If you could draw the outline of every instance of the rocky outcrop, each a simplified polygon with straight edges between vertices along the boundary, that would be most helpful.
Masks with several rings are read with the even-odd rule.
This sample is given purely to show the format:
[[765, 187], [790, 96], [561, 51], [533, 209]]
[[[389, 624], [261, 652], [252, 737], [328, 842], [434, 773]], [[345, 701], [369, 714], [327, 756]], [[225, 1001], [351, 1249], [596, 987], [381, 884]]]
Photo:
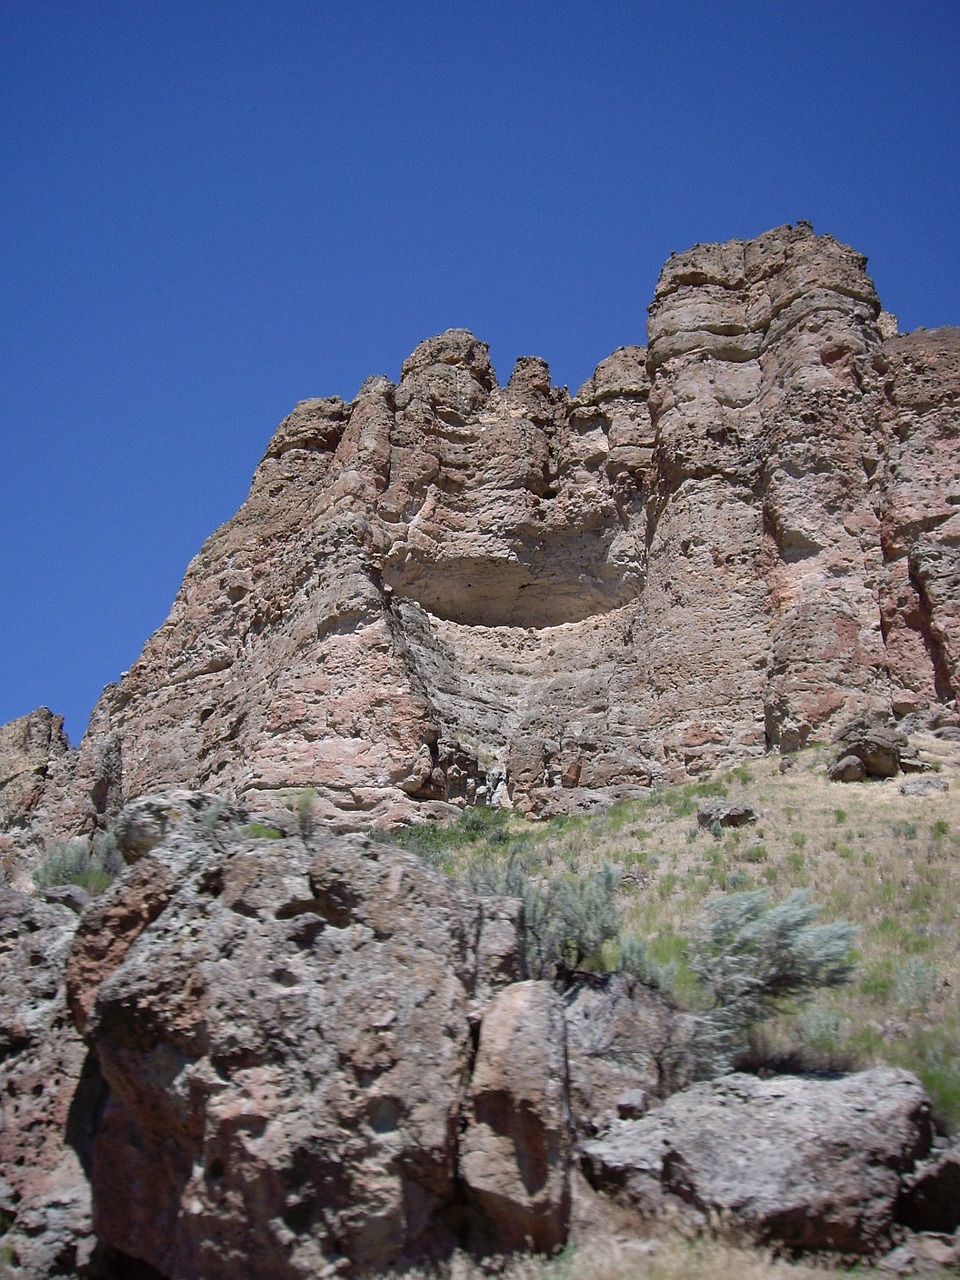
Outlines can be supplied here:
[[694, 247], [665, 264], [650, 311], [648, 345], [619, 348], [574, 395], [552, 385], [545, 362], [525, 356], [500, 386], [483, 343], [463, 329], [425, 340], [404, 363], [399, 380], [368, 378], [354, 400], [301, 401], [272, 438], [241, 511], [209, 539], [189, 567], [169, 617], [121, 681], [105, 690], [78, 753], [51, 759], [32, 807], [34, 829], [44, 835], [94, 831], [131, 798], [162, 786], [220, 790], [249, 803], [276, 805], [292, 788], [313, 787], [318, 818], [343, 828], [438, 816], [463, 803], [509, 803], [525, 814], [550, 813], [630, 793], [654, 780], [706, 769], [729, 755], [794, 748], [857, 714], [904, 715], [957, 697], [957, 682], [960, 329], [898, 335], [879, 303], [862, 255], [801, 223], [748, 240]]
[[96, 1107], [83, 1115], [95, 1229], [115, 1257], [144, 1260], [162, 1276], [232, 1278], [239, 1273], [289, 1277], [376, 1272], [403, 1261], [449, 1251], [464, 1233], [503, 1248], [563, 1241], [568, 1210], [569, 1134], [562, 1013], [547, 985], [522, 982], [518, 902], [474, 897], [411, 856], [361, 837], [257, 838], [248, 835], [209, 797], [181, 793], [142, 801], [123, 817], [121, 846], [133, 863], [118, 883], [86, 912], [78, 930], [68, 968], [69, 1000], [84, 1031], [101, 1088]]
[[833, 781], [854, 782], [869, 778], [892, 778], [900, 772], [911, 773], [920, 772], [928, 767], [923, 764], [916, 749], [910, 745], [907, 734], [890, 725], [877, 725], [863, 719], [856, 719], [840, 729], [832, 738], [836, 748], [834, 761], [828, 768], [828, 775]]
[[[63, 727], [63, 717], [53, 715], [47, 708], [41, 708], [29, 715], [0, 726], [0, 877], [16, 881], [17, 865], [13, 857], [18, 844], [30, 846], [32, 831], [52, 767], [71, 751]], [[16, 887], [28, 888], [25, 878]]]
[[66, 907], [50, 905], [14, 891], [0, 888], [0, 1116], [0, 1230], [5, 1257], [22, 1275], [34, 1278], [71, 1274], [88, 1262], [95, 1244], [91, 1231], [89, 1189], [77, 1158], [65, 1137], [73, 1132], [72, 1103], [79, 1090], [85, 1053], [83, 1042], [72, 1025], [64, 997], [64, 969], [78, 917]]
[[878, 1068], [834, 1081], [785, 1077], [763, 1080], [740, 1074], [683, 1091], [647, 1118], [616, 1121], [604, 1135], [583, 1144], [585, 1170], [593, 1185], [617, 1196], [651, 1220], [670, 1213], [703, 1226], [710, 1222], [756, 1242], [775, 1242], [799, 1249], [828, 1249], [846, 1252], [872, 1252], [890, 1243], [905, 1175], [930, 1151], [932, 1135], [928, 1103], [915, 1077], [891, 1068]]
[[180, 791], [137, 800], [117, 823], [127, 870], [83, 915], [6, 890], [0, 893], [0, 942], [6, 979], [0, 1001], [0, 1237], [13, 1276], [230, 1280], [251, 1274], [281, 1277], [370, 1276], [466, 1248], [483, 1255], [563, 1245], [577, 1218], [583, 1168], [596, 1189], [633, 1209], [637, 1228], [663, 1213], [793, 1247], [870, 1252], [888, 1247], [897, 1223], [941, 1233], [956, 1227], [957, 1151], [931, 1149], [929, 1107], [918, 1081], [884, 1068], [837, 1080], [736, 1077], [688, 1088], [696, 1020], [626, 974], [576, 976], [563, 990], [525, 978], [522, 908], [517, 900], [476, 896], [408, 854], [360, 835], [288, 834], [210, 795]]

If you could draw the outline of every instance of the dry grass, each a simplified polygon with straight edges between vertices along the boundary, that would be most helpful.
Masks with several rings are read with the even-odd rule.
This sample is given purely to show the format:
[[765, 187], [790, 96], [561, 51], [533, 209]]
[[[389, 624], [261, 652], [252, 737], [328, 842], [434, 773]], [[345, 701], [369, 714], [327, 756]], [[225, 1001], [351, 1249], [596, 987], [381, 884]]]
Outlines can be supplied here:
[[[858, 927], [857, 970], [853, 983], [772, 1024], [767, 1031], [769, 1054], [798, 1052], [809, 1067], [863, 1066], [884, 1062], [915, 1069], [931, 1093], [942, 1124], [960, 1128], [960, 744], [927, 736], [914, 740], [950, 790], [915, 798], [899, 794], [900, 779], [854, 784], [831, 783], [826, 776], [829, 749], [812, 748], [798, 754], [782, 774], [779, 755], [752, 760], [705, 781], [663, 788], [647, 800], [622, 804], [597, 814], [529, 824], [516, 819], [455, 835], [436, 832], [425, 838], [424, 855], [454, 874], [463, 875], [479, 863], [520, 858], [532, 875], [581, 875], [608, 860], [622, 868], [620, 903], [624, 927], [643, 938], [655, 959], [674, 971], [673, 988], [681, 1002], [696, 1002], [695, 982], [685, 964], [685, 935], [712, 896], [741, 889], [767, 888], [776, 900], [801, 887], [825, 906], [823, 920], [847, 918]], [[715, 834], [697, 827], [696, 808], [712, 793], [751, 805], [759, 815], [756, 824]]]
[[[789, 1263], [757, 1250], [749, 1250], [706, 1239], [691, 1241], [676, 1236], [659, 1240], [621, 1239], [592, 1239], [581, 1247], [567, 1249], [555, 1260], [526, 1256], [506, 1264], [496, 1272], [506, 1280], [699, 1280], [814, 1280], [824, 1280], [825, 1271], [810, 1264]], [[490, 1270], [462, 1255], [457, 1255], [444, 1273], [444, 1280], [489, 1280]], [[409, 1280], [436, 1280], [425, 1272], [416, 1272]], [[843, 1268], [832, 1267], [833, 1274], [843, 1273]]]

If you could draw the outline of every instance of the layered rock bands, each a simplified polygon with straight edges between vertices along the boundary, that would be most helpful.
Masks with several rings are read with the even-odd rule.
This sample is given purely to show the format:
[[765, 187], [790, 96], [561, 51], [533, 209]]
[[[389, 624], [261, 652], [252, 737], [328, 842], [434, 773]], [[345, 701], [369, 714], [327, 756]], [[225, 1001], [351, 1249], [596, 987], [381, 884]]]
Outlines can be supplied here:
[[2, 729], [7, 827], [49, 834], [92, 831], [131, 797], [170, 785], [214, 789], [260, 805], [295, 787], [315, 789], [318, 816], [342, 827], [434, 816], [452, 802], [509, 803], [527, 814], [548, 813], [708, 768], [729, 755], [793, 749], [851, 714], [904, 715], [956, 697], [960, 651], [960, 329], [900, 334], [880, 305], [860, 254], [802, 223], [744, 241], [698, 246], [666, 263], [650, 311], [648, 345], [619, 348], [575, 395], [553, 386], [543, 360], [521, 357], [506, 386], [499, 386], [484, 343], [460, 329], [424, 341], [404, 363], [399, 383], [371, 377], [351, 404], [336, 398], [301, 401], [273, 436], [240, 512], [211, 536], [189, 567], [169, 617], [119, 683], [105, 689], [78, 751], [66, 750], [49, 713]]

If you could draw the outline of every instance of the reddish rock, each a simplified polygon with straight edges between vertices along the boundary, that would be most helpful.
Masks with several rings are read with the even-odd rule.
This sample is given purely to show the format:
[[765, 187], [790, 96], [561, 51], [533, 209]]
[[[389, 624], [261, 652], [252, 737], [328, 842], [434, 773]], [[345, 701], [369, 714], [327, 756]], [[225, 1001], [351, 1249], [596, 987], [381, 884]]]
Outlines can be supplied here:
[[335, 397], [300, 402], [271, 439], [242, 509], [210, 537], [190, 565], [169, 617], [119, 684], [106, 688], [78, 752], [51, 757], [43, 777], [27, 768], [9, 801], [40, 836], [94, 832], [135, 795], [176, 786], [229, 792], [244, 803], [277, 808], [298, 788], [314, 788], [316, 817], [342, 828], [441, 816], [462, 803], [509, 803], [525, 814], [565, 812], [773, 746], [789, 752], [856, 715], [916, 714], [958, 695], [960, 564], [957, 410], [960, 382], [960, 330], [900, 334], [882, 312], [862, 255], [802, 223], [724, 245], [698, 245], [665, 264], [650, 311], [647, 344], [618, 348], [574, 396], [552, 384], [544, 361], [522, 356], [505, 387], [499, 384], [485, 344], [463, 329], [425, 340], [403, 364], [398, 382], [371, 377], [349, 403]]
[[[519, 903], [477, 898], [408, 855], [361, 837], [250, 838], [234, 825], [203, 822], [216, 806], [178, 795], [140, 800], [120, 829], [144, 833], [144, 813], [165, 818], [163, 835], [82, 918], [70, 961], [70, 994], [95, 1060], [101, 1093], [77, 1114], [84, 1129], [97, 1235], [117, 1256], [139, 1259], [176, 1280], [233, 1280], [237, 1273], [312, 1278], [329, 1266], [355, 1275], [452, 1249], [459, 1229], [458, 1132], [470, 1085], [473, 1050], [471, 1020], [521, 976]], [[520, 1081], [542, 1079], [547, 1106], [542, 1134], [560, 1149], [550, 1155], [545, 1204], [523, 1181], [540, 1130], [521, 1121], [512, 1171], [507, 1157], [501, 1167], [504, 1210], [550, 1242], [562, 1239], [565, 1221], [555, 1197], [566, 1176], [566, 1150], [551, 1128], [566, 1107], [565, 1077], [542, 1077], [563, 1061], [548, 988], [542, 1021], [532, 1007], [524, 1024], [539, 1031]], [[515, 1064], [523, 1068], [522, 1044], [514, 1043]], [[495, 1025], [485, 1043], [500, 1043]]]
[[88, 1261], [95, 1243], [91, 1234], [89, 1189], [79, 1161], [64, 1137], [76, 1138], [71, 1123], [71, 1105], [80, 1081], [86, 1050], [71, 1024], [64, 997], [63, 969], [78, 917], [66, 907], [50, 905], [0, 886], [0, 1072], [0, 1213], [7, 1229], [2, 1241], [9, 1260], [20, 1265], [18, 1274], [38, 1278], [70, 1274]]

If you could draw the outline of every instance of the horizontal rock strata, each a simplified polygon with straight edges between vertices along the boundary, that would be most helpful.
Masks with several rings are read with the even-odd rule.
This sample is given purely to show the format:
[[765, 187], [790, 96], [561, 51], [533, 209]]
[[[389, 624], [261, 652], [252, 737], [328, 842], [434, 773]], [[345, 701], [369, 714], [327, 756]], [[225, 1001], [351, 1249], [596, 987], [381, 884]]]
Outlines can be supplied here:
[[543, 360], [521, 357], [506, 385], [498, 384], [485, 344], [463, 329], [425, 340], [404, 363], [399, 381], [371, 377], [349, 404], [335, 397], [301, 401], [271, 439], [245, 503], [192, 560], [169, 617], [121, 681], [105, 690], [78, 751], [65, 754], [56, 734], [31, 719], [16, 761], [7, 764], [1, 816], [21, 834], [88, 831], [105, 824], [125, 800], [161, 786], [212, 788], [261, 805], [311, 786], [319, 818], [344, 828], [440, 815], [453, 803], [509, 803], [528, 815], [563, 811], [708, 768], [731, 755], [797, 747], [852, 715], [905, 715], [956, 698], [960, 639], [960, 329], [900, 335], [880, 305], [860, 254], [802, 223], [723, 245], [699, 245], [666, 263], [650, 310], [648, 344], [615, 351], [575, 395], [553, 386]]

